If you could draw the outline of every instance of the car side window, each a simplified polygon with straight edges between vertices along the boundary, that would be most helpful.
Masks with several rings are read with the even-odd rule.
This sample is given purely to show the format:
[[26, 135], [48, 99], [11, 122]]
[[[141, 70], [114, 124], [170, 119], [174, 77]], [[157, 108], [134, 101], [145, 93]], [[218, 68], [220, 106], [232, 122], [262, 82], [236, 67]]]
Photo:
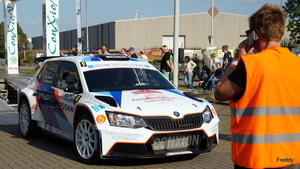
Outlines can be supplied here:
[[75, 89], [76, 90], [81, 90], [81, 86], [79, 80], [79, 76], [76, 65], [74, 63], [65, 61], [66, 62], [62, 62], [62, 63], [59, 70], [58, 74], [57, 83], [56, 87], [63, 89], [64, 89], [67, 87], [71, 87]]
[[46, 62], [42, 69], [41, 69], [40, 73], [37, 78], [40, 83], [52, 86], [54, 86], [57, 72], [59, 64], [59, 62], [54, 61], [52, 62]]

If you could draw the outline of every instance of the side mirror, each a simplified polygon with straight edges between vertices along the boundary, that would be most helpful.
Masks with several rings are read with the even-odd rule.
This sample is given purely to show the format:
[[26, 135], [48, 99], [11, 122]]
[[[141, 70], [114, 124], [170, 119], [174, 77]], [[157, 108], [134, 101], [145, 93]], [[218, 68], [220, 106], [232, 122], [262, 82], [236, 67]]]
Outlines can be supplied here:
[[77, 94], [81, 92], [79, 91], [75, 88], [76, 87], [71, 86], [69, 87], [64, 88], [64, 90], [62, 91], [67, 92], [71, 92]]

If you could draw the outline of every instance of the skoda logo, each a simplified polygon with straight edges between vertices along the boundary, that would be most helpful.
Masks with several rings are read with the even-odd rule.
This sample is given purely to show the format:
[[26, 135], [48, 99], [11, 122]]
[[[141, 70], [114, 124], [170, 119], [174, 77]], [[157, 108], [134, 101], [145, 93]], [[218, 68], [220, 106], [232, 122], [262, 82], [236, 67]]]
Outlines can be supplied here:
[[180, 115], [180, 113], [176, 111], [174, 111], [173, 114], [177, 117], [181, 116]]

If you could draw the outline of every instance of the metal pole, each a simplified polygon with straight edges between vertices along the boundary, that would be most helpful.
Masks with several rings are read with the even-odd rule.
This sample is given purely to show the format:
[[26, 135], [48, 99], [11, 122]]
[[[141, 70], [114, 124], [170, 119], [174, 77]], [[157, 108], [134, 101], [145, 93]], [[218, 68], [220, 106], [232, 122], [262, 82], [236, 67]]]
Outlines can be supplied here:
[[177, 88], [178, 86], [178, 53], [179, 53], [178, 49], [179, 33], [179, 0], [174, 0], [174, 26], [173, 49], [173, 53], [174, 57], [173, 62], [173, 83]]
[[214, 19], [214, 0], [212, 0], [212, 5], [211, 9], [212, 7], [211, 21], [211, 53], [213, 53], [213, 48], [212, 50], [213, 44], [213, 35], [214, 31], [213, 33], [214, 25], [213, 23]]
[[89, 39], [88, 24], [88, 0], [86, 0], [86, 30], [87, 44], [86, 42], [87, 47], [86, 48], [87, 52], [89, 52]]

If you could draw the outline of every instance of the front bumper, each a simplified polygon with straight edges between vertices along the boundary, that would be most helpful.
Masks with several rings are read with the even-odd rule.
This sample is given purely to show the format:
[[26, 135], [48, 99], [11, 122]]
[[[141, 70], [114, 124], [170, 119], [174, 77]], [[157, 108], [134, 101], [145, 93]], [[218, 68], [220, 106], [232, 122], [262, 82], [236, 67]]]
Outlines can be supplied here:
[[218, 143], [218, 136], [215, 134], [209, 137], [201, 130], [197, 130], [195, 131], [184, 132], [176, 133], [170, 133], [154, 134], [147, 142], [143, 144], [133, 143], [116, 143], [110, 150], [106, 155], [102, 156], [103, 159], [108, 158], [146, 158], [167, 157], [169, 156], [180, 155], [197, 154], [211, 151]]

